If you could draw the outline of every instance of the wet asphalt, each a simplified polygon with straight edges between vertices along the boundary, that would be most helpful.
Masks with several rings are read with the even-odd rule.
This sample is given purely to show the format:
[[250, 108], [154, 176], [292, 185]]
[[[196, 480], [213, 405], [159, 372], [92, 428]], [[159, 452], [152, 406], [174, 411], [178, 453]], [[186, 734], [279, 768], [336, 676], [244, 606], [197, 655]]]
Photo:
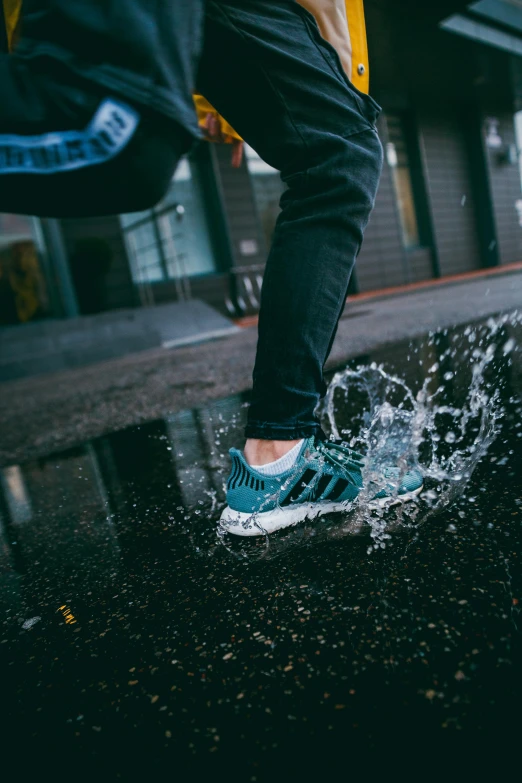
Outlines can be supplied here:
[[[172, 350], [157, 349], [138, 353], [84, 367], [3, 383], [0, 387], [0, 466], [27, 461], [127, 427], [160, 419], [171, 413], [209, 404], [233, 394], [241, 394], [251, 387], [258, 329], [248, 327], [226, 338]], [[389, 294], [380, 299], [349, 301], [340, 322], [327, 369], [336, 369], [349, 361], [405, 340], [418, 339], [430, 330], [456, 327], [519, 308], [522, 301], [522, 272], [498, 269], [495, 274], [473, 280], [448, 282], [405, 293]]]
[[[441, 765], [448, 772], [483, 770], [490, 762], [498, 775], [517, 750], [520, 736], [522, 556], [522, 356], [518, 349], [492, 366], [489, 382], [499, 393], [504, 410], [498, 436], [459, 499], [417, 525], [396, 525], [384, 549], [370, 550], [367, 528], [355, 536], [338, 515], [255, 541], [221, 540], [216, 534], [227, 468], [227, 448], [240, 442], [249, 394], [241, 394], [136, 427], [108, 434], [71, 449], [2, 469], [0, 499], [0, 581], [3, 765], [7, 780], [208, 780], [347, 779], [378, 764], [384, 772], [414, 764], [422, 777]], [[354, 363], [382, 362], [416, 390], [448, 340], [444, 334], [435, 347], [423, 339], [359, 357]], [[456, 406], [463, 402], [470, 379], [469, 359], [452, 359], [454, 379], [446, 391]], [[521, 340], [520, 329], [498, 335], [498, 341]]]

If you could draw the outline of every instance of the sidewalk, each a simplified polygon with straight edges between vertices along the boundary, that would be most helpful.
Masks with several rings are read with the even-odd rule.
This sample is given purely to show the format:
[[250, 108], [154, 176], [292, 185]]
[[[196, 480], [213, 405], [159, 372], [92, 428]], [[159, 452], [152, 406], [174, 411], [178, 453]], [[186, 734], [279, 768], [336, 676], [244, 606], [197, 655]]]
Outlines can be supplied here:
[[[250, 389], [257, 335], [255, 328], [245, 328], [229, 336], [202, 344], [170, 350], [155, 349], [86, 367], [29, 379], [8, 382], [0, 386], [0, 465], [12, 464], [75, 445], [91, 438], [138, 423], [163, 417], [167, 413], [198, 406], [210, 401]], [[502, 273], [399, 292], [384, 298], [351, 299], [345, 311], [327, 368], [339, 367], [348, 360], [393, 343], [422, 336], [428, 331], [449, 328], [500, 313], [522, 308], [522, 274], [517, 268]]]
[[[484, 269], [412, 283], [394, 287], [390, 287], [352, 295], [347, 298], [347, 305], [351, 305], [366, 301], [375, 301], [395, 296], [414, 293], [418, 291], [456, 285], [475, 280], [500, 276], [510, 275], [517, 272], [522, 272], [522, 261], [497, 267]], [[235, 319], [237, 325], [244, 328], [257, 325], [258, 315]]]
[[72, 319], [51, 319], [0, 329], [0, 383], [46, 374], [72, 370], [148, 350], [160, 348], [175, 348], [234, 333], [239, 328], [203, 301], [192, 300], [148, 307], [108, 311], [93, 315], [82, 316]]

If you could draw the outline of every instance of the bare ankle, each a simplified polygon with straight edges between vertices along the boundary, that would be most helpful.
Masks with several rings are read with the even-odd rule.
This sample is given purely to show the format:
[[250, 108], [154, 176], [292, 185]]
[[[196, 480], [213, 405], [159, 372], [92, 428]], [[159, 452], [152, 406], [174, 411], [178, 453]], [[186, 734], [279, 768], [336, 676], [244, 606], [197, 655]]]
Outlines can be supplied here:
[[299, 443], [301, 439], [287, 441], [248, 439], [245, 446], [244, 451], [245, 458], [249, 465], [254, 465], [261, 466], [277, 460], [284, 456], [294, 447]]

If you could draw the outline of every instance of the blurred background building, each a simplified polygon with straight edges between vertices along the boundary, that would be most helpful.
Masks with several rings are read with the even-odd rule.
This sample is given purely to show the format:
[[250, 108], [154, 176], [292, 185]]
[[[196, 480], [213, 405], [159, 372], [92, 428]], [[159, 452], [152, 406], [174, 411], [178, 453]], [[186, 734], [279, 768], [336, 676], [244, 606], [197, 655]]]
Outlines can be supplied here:
[[[198, 333], [217, 334], [227, 329], [228, 320], [257, 313], [264, 269], [283, 187], [278, 175], [249, 148], [241, 169], [231, 169], [229, 147], [202, 143], [178, 168], [167, 197], [155, 208], [144, 213], [95, 219], [59, 221], [0, 215], [0, 380], [77, 365], [159, 345], [173, 345], [196, 338]], [[352, 293], [367, 292], [522, 262], [522, 0], [481, 0], [472, 3], [455, 0], [365, 0], [370, 49], [372, 94], [384, 109], [379, 126], [387, 157], [376, 205], [352, 283]]]

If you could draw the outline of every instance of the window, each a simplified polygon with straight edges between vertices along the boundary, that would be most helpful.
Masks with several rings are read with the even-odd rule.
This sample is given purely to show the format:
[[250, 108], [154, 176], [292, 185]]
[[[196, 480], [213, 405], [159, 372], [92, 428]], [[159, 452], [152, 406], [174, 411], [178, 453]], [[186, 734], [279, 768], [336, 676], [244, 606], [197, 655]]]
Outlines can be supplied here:
[[406, 249], [411, 249], [419, 247], [421, 243], [417, 210], [412, 175], [411, 158], [407, 142], [407, 136], [404, 118], [398, 115], [387, 115], [388, 139], [386, 146], [386, 154], [388, 165], [390, 166], [397, 204], [403, 244]]
[[130, 260], [133, 278], [136, 283], [158, 283], [212, 273], [217, 270], [207, 218], [204, 194], [198, 173], [198, 155], [181, 159], [169, 190], [163, 200], [154, 208], [141, 213], [136, 213], [120, 216]]
[[267, 248], [270, 248], [276, 221], [280, 211], [279, 202], [285, 187], [281, 180], [279, 172], [261, 159], [257, 153], [249, 146], [245, 144], [247, 165], [251, 178], [255, 200]]

